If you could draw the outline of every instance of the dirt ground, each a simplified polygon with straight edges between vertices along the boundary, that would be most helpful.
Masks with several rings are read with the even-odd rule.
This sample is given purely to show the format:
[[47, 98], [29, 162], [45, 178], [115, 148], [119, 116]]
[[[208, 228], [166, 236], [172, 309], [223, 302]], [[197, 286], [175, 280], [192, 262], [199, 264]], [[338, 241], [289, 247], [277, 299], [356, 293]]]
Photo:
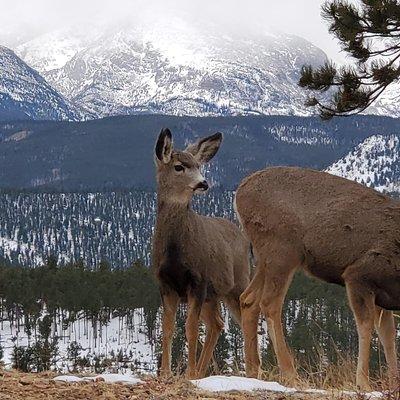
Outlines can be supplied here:
[[[186, 399], [209, 399], [244, 400], [248, 399], [295, 400], [334, 399], [344, 399], [344, 397], [331, 395], [324, 396], [313, 394], [298, 393], [289, 395], [269, 392], [247, 393], [237, 393], [218, 394], [205, 392], [196, 388], [187, 381], [180, 379], [163, 380], [152, 378], [144, 378], [144, 384], [133, 386], [121, 384], [107, 384], [101, 381], [80, 383], [53, 382], [54, 373], [31, 374], [21, 373], [14, 371], [0, 371], [0, 400], [39, 400], [43, 399], [50, 400], [54, 399], [71, 400], [115, 400], [124, 399], [128, 400], [159, 399], [181, 400]], [[357, 400], [363, 399], [357, 396]]]

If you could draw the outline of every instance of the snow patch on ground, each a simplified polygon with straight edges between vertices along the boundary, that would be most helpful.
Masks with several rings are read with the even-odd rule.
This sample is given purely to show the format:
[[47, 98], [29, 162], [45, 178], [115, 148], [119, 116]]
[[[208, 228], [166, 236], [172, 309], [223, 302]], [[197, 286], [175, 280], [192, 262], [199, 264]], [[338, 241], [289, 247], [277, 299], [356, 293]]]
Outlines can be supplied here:
[[103, 380], [107, 383], [123, 383], [133, 385], [143, 383], [143, 381], [136, 377], [130, 375], [116, 374], [102, 374], [95, 377], [94, 380], [100, 380], [105, 379]]
[[92, 377], [78, 377], [74, 375], [61, 375], [52, 379], [55, 381], [59, 381], [69, 383], [76, 383], [88, 381], [103, 381], [106, 383], [120, 383], [132, 385], [143, 383], [143, 381], [136, 377], [131, 375], [117, 374], [102, 374]]
[[285, 387], [276, 382], [269, 382], [251, 378], [232, 376], [212, 376], [205, 378], [191, 381], [194, 385], [203, 390], [213, 392], [242, 391], [253, 391], [258, 390], [279, 392], [286, 393], [292, 393], [297, 391], [294, 389]]
[[[276, 382], [263, 381], [258, 379], [233, 376], [211, 376], [206, 378], [195, 380], [191, 380], [191, 383], [200, 389], [211, 392], [249, 391], [267, 391], [283, 393], [293, 393], [297, 392], [321, 394], [326, 395], [334, 394], [334, 393], [333, 391], [314, 389], [298, 390], [293, 388], [286, 387]], [[375, 398], [379, 398], [384, 395], [380, 392], [363, 393], [364, 398], [370, 399]], [[335, 395], [358, 396], [359, 393], [352, 391], [336, 391]]]
[[52, 379], [55, 381], [57, 381], [69, 383], [76, 383], [84, 381], [82, 380], [84, 379], [73, 375], [61, 375], [63, 376], [58, 376]]

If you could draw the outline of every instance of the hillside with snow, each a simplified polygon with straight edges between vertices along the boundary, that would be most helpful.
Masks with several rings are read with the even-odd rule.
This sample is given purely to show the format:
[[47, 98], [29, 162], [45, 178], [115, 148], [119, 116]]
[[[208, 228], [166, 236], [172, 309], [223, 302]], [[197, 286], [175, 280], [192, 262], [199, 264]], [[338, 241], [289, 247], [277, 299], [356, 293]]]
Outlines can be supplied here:
[[377, 135], [372, 135], [364, 140], [345, 156], [337, 161], [326, 169], [327, 172], [358, 182], [381, 191], [390, 192], [400, 192], [400, 140], [398, 135], [391, 135], [387, 136]]
[[93, 191], [119, 189], [154, 189], [155, 184], [153, 154], [155, 142], [161, 127], [171, 127], [177, 148], [181, 148], [207, 134], [222, 132], [224, 136], [223, 143], [217, 156], [210, 165], [207, 172], [214, 185], [234, 190], [242, 179], [254, 171], [273, 165], [288, 165], [324, 169], [343, 157], [370, 135], [398, 134], [397, 120], [383, 117], [359, 117], [351, 119], [336, 119], [327, 123], [317, 118], [274, 116], [208, 117], [180, 117], [160, 115], [141, 115], [137, 116], [122, 116], [79, 122], [35, 122], [24, 121], [0, 124], [0, 188], [53, 189], [64, 191], [89, 190]]
[[0, 45], [0, 120], [20, 119], [51, 120], [75, 120], [79, 118], [79, 113], [75, 107], [46, 82], [44, 78], [36, 71], [30, 67], [11, 50], [5, 47]]

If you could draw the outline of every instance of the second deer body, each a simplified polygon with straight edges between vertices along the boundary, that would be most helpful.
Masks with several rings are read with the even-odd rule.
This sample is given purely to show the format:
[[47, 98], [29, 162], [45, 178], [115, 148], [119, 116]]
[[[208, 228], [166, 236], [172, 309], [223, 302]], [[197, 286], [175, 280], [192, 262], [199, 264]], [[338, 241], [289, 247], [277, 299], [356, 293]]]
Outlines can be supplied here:
[[289, 285], [296, 270], [302, 268], [309, 274], [325, 281], [345, 286], [351, 307], [355, 317], [359, 340], [359, 354], [357, 372], [357, 385], [363, 389], [368, 389], [368, 367], [371, 336], [374, 323], [384, 348], [391, 385], [396, 385], [398, 374], [395, 344], [396, 332], [392, 310], [400, 309], [400, 202], [354, 182], [325, 173], [301, 168], [275, 167], [256, 172], [242, 182], [236, 194], [236, 207], [243, 227], [252, 243], [256, 259], [256, 274], [242, 296], [242, 320], [245, 339], [246, 369], [248, 376], [257, 376], [260, 364], [259, 356], [255, 348], [257, 341], [257, 324], [260, 311], [266, 316], [270, 336], [282, 373], [291, 380], [296, 377], [293, 359], [285, 342], [281, 320], [282, 305]]

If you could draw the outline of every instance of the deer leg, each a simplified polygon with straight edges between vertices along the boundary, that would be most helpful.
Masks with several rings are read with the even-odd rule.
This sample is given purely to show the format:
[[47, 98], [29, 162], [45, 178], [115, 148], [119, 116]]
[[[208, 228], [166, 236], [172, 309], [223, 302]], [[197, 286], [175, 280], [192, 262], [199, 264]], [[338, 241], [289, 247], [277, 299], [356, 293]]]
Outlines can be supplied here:
[[171, 346], [175, 327], [175, 323], [176, 313], [178, 307], [179, 301], [179, 296], [174, 292], [170, 292], [170, 293], [162, 295], [163, 312], [162, 323], [162, 357], [160, 373], [161, 376], [167, 376], [171, 375]]
[[265, 284], [261, 302], [261, 309], [267, 320], [268, 332], [272, 342], [282, 376], [288, 383], [292, 384], [297, 378], [297, 373], [294, 364], [294, 359], [289, 350], [285, 340], [281, 317], [283, 304], [288, 288], [293, 277], [294, 271], [281, 268], [276, 265], [268, 269], [265, 278]]
[[200, 318], [205, 322], [206, 328], [206, 336], [204, 344], [197, 366], [198, 377], [201, 378], [205, 376], [208, 367], [216, 344], [219, 336], [222, 330], [224, 325], [220, 312], [218, 301], [212, 301], [204, 304], [201, 310]]
[[396, 329], [393, 315], [392, 311], [385, 310], [379, 307], [376, 307], [375, 312], [375, 326], [380, 340], [383, 346], [386, 360], [388, 368], [389, 382], [390, 387], [394, 389], [398, 386], [399, 382], [398, 367], [397, 363], [396, 348]]
[[364, 391], [370, 391], [371, 389], [369, 382], [369, 369], [370, 347], [373, 325], [374, 325], [375, 307], [373, 294], [369, 289], [353, 280], [349, 281], [345, 281], [349, 302], [355, 318], [358, 335], [359, 345], [358, 359], [356, 377], [356, 383], [359, 388]]
[[187, 370], [186, 374], [188, 379], [195, 379], [197, 376], [196, 364], [198, 335], [199, 331], [199, 320], [202, 303], [196, 295], [190, 294], [188, 296], [188, 306], [186, 324], [185, 330], [186, 332], [186, 337], [188, 344], [188, 361]]
[[244, 338], [245, 361], [246, 373], [246, 377], [258, 378], [261, 372], [260, 363], [261, 365], [260, 359], [258, 341], [258, 325], [260, 310], [260, 302], [264, 279], [260, 279], [261, 273], [257, 273], [248, 287], [240, 297], [242, 327]]

